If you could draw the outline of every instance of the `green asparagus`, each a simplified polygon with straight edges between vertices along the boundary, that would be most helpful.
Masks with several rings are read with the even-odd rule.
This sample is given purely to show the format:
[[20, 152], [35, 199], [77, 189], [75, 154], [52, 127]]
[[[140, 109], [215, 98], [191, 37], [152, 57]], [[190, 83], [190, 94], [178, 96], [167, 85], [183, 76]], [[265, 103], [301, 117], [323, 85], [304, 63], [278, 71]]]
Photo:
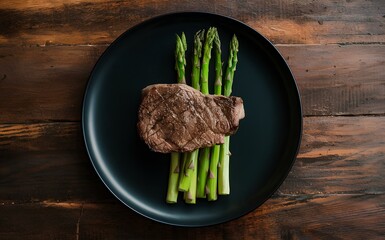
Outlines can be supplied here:
[[[229, 170], [229, 164], [231, 152], [229, 151], [230, 137], [226, 135], [225, 139], [225, 143], [221, 147], [220, 152], [220, 156], [218, 168], [218, 194], [225, 195], [230, 194]], [[234, 74], [238, 60], [237, 55], [239, 46], [238, 41], [235, 35], [234, 35], [230, 43], [230, 49], [228, 62], [225, 75], [224, 83], [223, 96], [230, 96], [232, 91], [232, 86], [233, 82]]]
[[185, 53], [187, 49], [187, 45], [186, 38], [184, 33], [182, 33], [180, 37], [176, 34], [176, 42], [175, 61], [175, 69], [177, 73], [177, 82], [179, 83], [186, 84], [185, 72], [186, 62]]
[[[206, 34], [205, 42], [203, 48], [201, 71], [200, 79], [201, 91], [204, 94], [209, 94], [209, 86], [208, 82], [209, 78], [209, 66], [211, 58], [211, 52], [213, 45], [214, 39], [217, 34], [217, 29], [214, 27], [210, 27]], [[204, 198], [206, 194], [205, 195], [205, 190], [208, 171], [209, 167], [210, 153], [210, 148], [204, 148], [200, 150], [198, 164], [197, 197]]]
[[[218, 166], [220, 150], [220, 145], [216, 145], [211, 148], [211, 154], [209, 170], [207, 178], [206, 188], [206, 192], [209, 201], [213, 201], [217, 199], [217, 183], [218, 175], [217, 177], [218, 170]], [[221, 43], [219, 37], [218, 32], [217, 32], [214, 39], [215, 61], [215, 71], [214, 94], [217, 95], [221, 95], [222, 89], [222, 70], [221, 47]]]
[[[178, 195], [178, 182], [180, 171], [180, 154], [175, 152], [171, 153], [171, 157], [169, 175], [168, 188], [166, 200], [169, 203], [176, 203]], [[175, 62], [175, 67], [177, 74], [177, 82], [186, 84], [185, 73], [185, 68], [186, 64], [185, 53], [187, 49], [186, 37], [184, 33], [182, 33], [180, 38], [177, 34], [176, 39]]]
[[183, 192], [187, 192], [189, 190], [191, 182], [197, 163], [196, 159], [197, 151], [194, 151], [187, 153], [187, 157], [184, 159], [187, 160], [183, 163], [184, 167], [183, 171], [181, 174], [179, 181], [179, 190]]
[[194, 42], [193, 59], [193, 63], [191, 77], [191, 84], [194, 89], [200, 90], [200, 82], [199, 84], [200, 76], [201, 62], [202, 50], [202, 46], [204, 39], [205, 34], [205, 30], [200, 30], [195, 34], [194, 38]]
[[[197, 176], [197, 167], [193, 168], [191, 174], [191, 179], [189, 188], [187, 192], [184, 192], [184, 198], [186, 203], [191, 204], [195, 204], [196, 202]], [[195, 155], [194, 152], [192, 156], [193, 158], [193, 162], [196, 163], [197, 163], [198, 156], [197, 152]]]

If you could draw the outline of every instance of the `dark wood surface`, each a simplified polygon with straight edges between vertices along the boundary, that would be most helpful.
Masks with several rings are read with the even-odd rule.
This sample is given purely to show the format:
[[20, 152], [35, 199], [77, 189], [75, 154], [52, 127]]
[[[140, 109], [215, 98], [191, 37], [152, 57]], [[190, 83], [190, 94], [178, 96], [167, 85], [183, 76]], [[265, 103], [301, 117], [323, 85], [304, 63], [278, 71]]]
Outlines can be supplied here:
[[[368, 1], [350, 0], [291, 1], [287, 0], [243, 1], [218, 0], [214, 1], [116, 1], [100, 0], [94, 1], [74, 0], [64, 1], [42, 0], [30, 1], [0, 1], [0, 239], [276, 239], [377, 239], [385, 236], [385, 1], [377, 0]], [[149, 220], [135, 213], [116, 200], [100, 181], [87, 156], [82, 138], [80, 119], [82, 98], [90, 71], [101, 54], [112, 41], [127, 29], [148, 18], [175, 11], [206, 11], [230, 16], [245, 22], [271, 40], [288, 62], [298, 83], [304, 111], [304, 132], [300, 151], [292, 170], [283, 184], [270, 200], [254, 211], [236, 220], [211, 227], [197, 228], [172, 227]]]

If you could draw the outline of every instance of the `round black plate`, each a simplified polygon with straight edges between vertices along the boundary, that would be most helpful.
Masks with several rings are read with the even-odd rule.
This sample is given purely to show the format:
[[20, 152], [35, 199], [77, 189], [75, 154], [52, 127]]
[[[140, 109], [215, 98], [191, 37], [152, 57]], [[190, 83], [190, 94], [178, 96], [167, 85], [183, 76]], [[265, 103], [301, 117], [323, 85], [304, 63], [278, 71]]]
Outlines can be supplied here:
[[[85, 142], [90, 158], [99, 176], [112, 193], [122, 202], [136, 212], [151, 219], [167, 224], [183, 226], [205, 226], [224, 222], [241, 216], [258, 207], [272, 195], [287, 176], [295, 159], [300, 143], [302, 128], [302, 116], [299, 94], [293, 77], [283, 58], [268, 40], [246, 25], [233, 19], [208, 13], [176, 13], [157, 17], [142, 23], [128, 30], [109, 46], [96, 64], [90, 77], [84, 99], [82, 125]], [[186, 205], [180, 197], [178, 204], [170, 205], [165, 202], [167, 187], [170, 155], [151, 152], [139, 138], [136, 128], [137, 114], [142, 89], [148, 85], [158, 83], [176, 83], [174, 63], [175, 34], [185, 31], [188, 42], [187, 60], [190, 67], [193, 35], [195, 31], [212, 26], [217, 26], [222, 41], [223, 59], [226, 63], [229, 41], [232, 35], [236, 34], [239, 40], [239, 60], [234, 82], [232, 95], [243, 97], [246, 117], [241, 121], [239, 130], [231, 139], [231, 194], [227, 196], [220, 196], [216, 202], [209, 202], [205, 199], [198, 199], [196, 205]]]

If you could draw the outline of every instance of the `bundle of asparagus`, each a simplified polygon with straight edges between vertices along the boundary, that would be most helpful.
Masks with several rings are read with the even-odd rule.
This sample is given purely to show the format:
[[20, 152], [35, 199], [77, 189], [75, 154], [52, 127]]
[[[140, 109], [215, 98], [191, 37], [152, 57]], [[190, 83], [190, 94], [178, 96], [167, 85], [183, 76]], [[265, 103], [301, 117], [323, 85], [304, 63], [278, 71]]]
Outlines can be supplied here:
[[[208, 148], [198, 149], [188, 153], [172, 153], [171, 156], [168, 189], [166, 201], [169, 203], [176, 203], [179, 191], [184, 192], [184, 199], [186, 203], [195, 204], [197, 198], [203, 198], [207, 197], [209, 201], [213, 201], [217, 199], [217, 194], [226, 195], [230, 193], [229, 172], [229, 159], [230, 155], [229, 146], [230, 140], [227, 135], [224, 144], [218, 145]], [[193, 63], [192, 67], [191, 82], [192, 87], [200, 91], [204, 94], [209, 94], [209, 70], [212, 48], [214, 48], [215, 54], [215, 71], [214, 94], [218, 95], [222, 95], [222, 71], [221, 44], [218, 32], [215, 27], [211, 27], [207, 31], [203, 30], [198, 31], [194, 37]], [[177, 83], [186, 84], [185, 70], [186, 64], [186, 59], [185, 55], [187, 48], [186, 36], [182, 32], [181, 36], [176, 35], [175, 63], [175, 67], [177, 74]], [[237, 62], [238, 40], [234, 34], [230, 44], [230, 51], [225, 76], [223, 90], [223, 95], [230, 96]]]

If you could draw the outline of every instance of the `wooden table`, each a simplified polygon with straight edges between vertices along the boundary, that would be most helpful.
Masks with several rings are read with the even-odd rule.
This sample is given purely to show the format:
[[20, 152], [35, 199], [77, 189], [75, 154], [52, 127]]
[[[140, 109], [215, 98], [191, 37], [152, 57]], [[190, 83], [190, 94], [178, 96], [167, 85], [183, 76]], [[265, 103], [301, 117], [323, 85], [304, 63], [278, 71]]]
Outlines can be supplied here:
[[[89, 1], [79, 0], [33, 0], [0, 1], [0, 239], [330, 239], [337, 238], [352, 239], [385, 237], [385, 1], [379, 0], [366, 1], [352, 0], [293, 1], [287, 0], [244, 1], [217, 0], [212, 2], [200, 1], [157, 1], [145, 0], [129, 2], [102, 0]], [[100, 55], [112, 41], [127, 29], [144, 20], [164, 13], [195, 10], [217, 13], [233, 17], [246, 23], [270, 39], [284, 56], [296, 77], [302, 100], [304, 115], [304, 128], [302, 145], [295, 165], [284, 183], [271, 199], [250, 214], [230, 222], [210, 227], [198, 228], [182, 228], [160, 224], [138, 215], [115, 199], [98, 178], [85, 151], [80, 125], [82, 98], [90, 71]]]

